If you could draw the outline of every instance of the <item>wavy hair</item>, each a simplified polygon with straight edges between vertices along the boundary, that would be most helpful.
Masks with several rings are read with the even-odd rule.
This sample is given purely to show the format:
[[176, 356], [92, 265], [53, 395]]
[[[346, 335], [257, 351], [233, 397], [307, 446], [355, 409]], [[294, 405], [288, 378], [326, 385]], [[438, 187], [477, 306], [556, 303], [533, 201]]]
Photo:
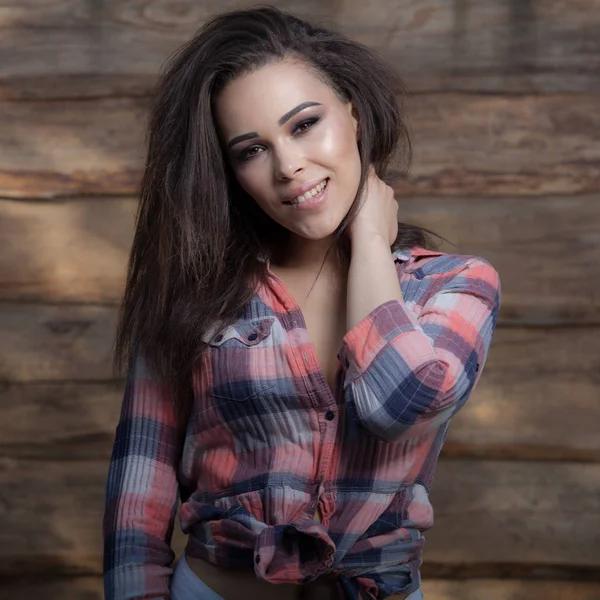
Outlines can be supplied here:
[[[170, 388], [178, 418], [185, 424], [193, 399], [191, 376], [205, 345], [201, 338], [216, 321], [230, 325], [251, 298], [257, 282], [265, 282], [269, 274], [263, 257], [270, 257], [278, 246], [285, 242], [287, 231], [263, 212], [236, 182], [220, 142], [214, 117], [214, 103], [221, 90], [236, 77], [285, 58], [299, 60], [330, 85], [341, 99], [353, 102], [360, 133], [358, 148], [362, 165], [360, 183], [352, 207], [337, 229], [332, 246], [339, 260], [349, 264], [351, 250], [346, 228], [357, 215], [370, 164], [383, 180], [391, 160], [405, 173], [410, 163], [411, 145], [402, 110], [406, 89], [395, 71], [371, 50], [334, 31], [310, 23], [274, 7], [264, 6], [216, 15], [169, 59], [158, 80], [147, 124], [147, 150], [133, 241], [115, 341], [114, 366], [118, 374], [141, 353], [154, 374]], [[414, 246], [435, 247], [426, 229], [400, 222], [392, 250]]]

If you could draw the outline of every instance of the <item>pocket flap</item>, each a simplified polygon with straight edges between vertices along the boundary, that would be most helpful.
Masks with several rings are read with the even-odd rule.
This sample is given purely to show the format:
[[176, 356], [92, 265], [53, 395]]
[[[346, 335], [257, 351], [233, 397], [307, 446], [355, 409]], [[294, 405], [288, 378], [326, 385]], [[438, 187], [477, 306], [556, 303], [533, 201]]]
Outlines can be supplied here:
[[213, 347], [220, 347], [228, 341], [234, 339], [249, 347], [259, 344], [271, 334], [272, 325], [274, 321], [274, 316], [269, 318], [250, 320], [241, 320], [219, 331], [216, 331], [209, 339], [205, 340]]

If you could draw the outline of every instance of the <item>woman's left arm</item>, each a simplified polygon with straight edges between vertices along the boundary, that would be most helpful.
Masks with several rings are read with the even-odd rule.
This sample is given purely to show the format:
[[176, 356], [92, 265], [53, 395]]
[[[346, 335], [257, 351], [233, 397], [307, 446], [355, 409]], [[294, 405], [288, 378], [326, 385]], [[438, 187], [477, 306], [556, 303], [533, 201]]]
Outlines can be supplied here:
[[420, 311], [413, 311], [404, 302], [393, 256], [387, 239], [363, 229], [353, 235], [353, 249], [348, 284], [347, 316], [349, 332], [345, 335], [340, 358], [346, 365], [345, 398], [348, 412], [375, 435], [387, 441], [397, 441], [417, 436], [445, 422], [464, 404], [481, 375], [497, 319], [500, 299], [500, 283], [498, 273], [487, 261], [474, 257], [467, 257], [452, 270], [450, 279], [443, 273], [438, 281], [446, 281], [429, 298]]

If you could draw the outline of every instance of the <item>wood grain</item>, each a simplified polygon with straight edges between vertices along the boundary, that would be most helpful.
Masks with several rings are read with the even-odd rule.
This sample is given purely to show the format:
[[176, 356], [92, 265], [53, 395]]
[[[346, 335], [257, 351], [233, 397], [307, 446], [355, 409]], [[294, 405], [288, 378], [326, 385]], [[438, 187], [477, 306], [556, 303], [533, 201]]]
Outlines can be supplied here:
[[110, 458], [116, 426], [119, 418], [124, 388], [124, 381], [98, 383], [62, 383], [15, 385], [0, 384], [0, 394], [2, 398], [2, 420], [0, 426], [0, 456], [18, 457], [37, 460], [101, 460]]
[[103, 583], [101, 577], [63, 577], [53, 578], [37, 577], [35, 582], [32, 582], [30, 577], [17, 577], [0, 582], [0, 600], [38, 600], [42, 599], [47, 600], [104, 600]]
[[433, 600], [552, 600], [597, 600], [600, 596], [600, 584], [593, 582], [583, 583], [575, 581], [552, 581], [512, 580], [477, 579], [462, 581], [424, 579], [422, 586], [425, 598]]
[[[599, 90], [600, 42], [597, 33], [600, 26], [599, 0], [586, 0], [573, 3], [566, 0], [546, 0], [542, 2], [513, 2], [509, 0], [459, 1], [431, 0], [425, 5], [417, 0], [373, 0], [367, 4], [358, 0], [268, 0], [267, 2], [338, 29], [379, 52], [397, 68], [414, 91], [455, 90], [509, 93]], [[214, 13], [254, 5], [254, 0], [178, 0], [140, 0], [132, 4], [109, 0], [99, 3], [82, 0], [64, 0], [44, 3], [19, 0], [4, 0], [0, 18], [3, 35], [0, 44], [0, 62], [3, 66], [3, 76], [0, 80], [0, 98], [28, 98], [150, 93], [156, 75], [169, 55], [194, 35], [197, 29]]]
[[88, 306], [14, 304], [2, 304], [0, 315], [0, 381], [26, 382], [67, 380], [84, 381], [104, 381], [112, 378], [111, 366], [114, 334], [116, 330], [117, 310], [111, 307]]
[[475, 456], [519, 459], [600, 461], [600, 438], [598, 434], [600, 376], [598, 372], [598, 357], [600, 353], [599, 331], [593, 328], [557, 329], [516, 329], [498, 328], [495, 334], [481, 380], [465, 407], [454, 418], [444, 449], [446, 456]]
[[[600, 420], [598, 357], [600, 353], [600, 336], [595, 328], [557, 329], [527, 329], [499, 328], [496, 332], [482, 378], [466, 405], [454, 419], [443, 451], [444, 457], [466, 457], [600, 462], [600, 438], [597, 425]], [[0, 388], [3, 404], [0, 426], [0, 455], [40, 460], [67, 460], [108, 459], [122, 399], [123, 381], [111, 382], [109, 365], [99, 360], [94, 346], [108, 347], [108, 341], [94, 341], [98, 331], [108, 332], [106, 313], [96, 315], [80, 308], [67, 319], [59, 313], [43, 316], [21, 310], [22, 321], [31, 322], [40, 317], [39, 328], [26, 331], [17, 329], [15, 337], [4, 337], [7, 341], [0, 350], [4, 378], [20, 379], [21, 383], [5, 384]], [[64, 331], [57, 331], [52, 323], [63, 323]], [[77, 339], [77, 327], [85, 329]], [[31, 348], [26, 346], [26, 340], [32, 340]], [[80, 357], [78, 348], [85, 349]], [[38, 353], [44, 347], [46, 354]]]
[[4, 124], [0, 130], [0, 196], [18, 198], [52, 198], [77, 195], [136, 194], [139, 184], [144, 153], [143, 138], [147, 115], [148, 99], [125, 98], [82, 101], [54, 101], [41, 103], [13, 102], [0, 103], [0, 121]]
[[569, 197], [551, 196], [520, 198], [515, 197], [483, 198], [398, 197], [400, 220], [429, 228], [453, 244], [442, 242], [439, 248], [447, 252], [484, 256], [499, 272], [502, 286], [501, 323], [506, 324], [558, 325], [565, 324], [600, 324], [600, 193], [590, 195]]
[[567, 195], [593, 193], [597, 198], [600, 187], [600, 113], [594, 110], [598, 97], [561, 95], [545, 96], [467, 96], [459, 94], [429, 95], [412, 98], [408, 105], [408, 120], [414, 140], [414, 160], [407, 181], [398, 185], [397, 190], [404, 196], [436, 195], [445, 196], [510, 196]]
[[[598, 99], [595, 95], [499, 96], [449, 94], [424, 94], [408, 103], [408, 122], [414, 142], [414, 162], [408, 177], [397, 182], [397, 191], [402, 196], [472, 196], [477, 197], [597, 194], [600, 189], [600, 113], [596, 109]], [[91, 99], [87, 101], [0, 102], [0, 198], [49, 198], [83, 195], [137, 194], [142, 168], [147, 100], [138, 98], [122, 99]]]
[[118, 304], [124, 289], [126, 267], [134, 232], [134, 216], [138, 202], [133, 198], [97, 198], [63, 202], [28, 202], [0, 201], [0, 242], [4, 250], [0, 256], [0, 299], [18, 302], [87, 303]]
[[[44, 573], [78, 575], [100, 575], [102, 571], [102, 534], [101, 530], [106, 476], [108, 471], [108, 461], [70, 462], [35, 462], [0, 458], [0, 553], [0, 577], [16, 573]], [[185, 537], [177, 526], [177, 535], [173, 542], [173, 547], [179, 555], [183, 550]], [[30, 515], [40, 513], [44, 515], [44, 535], [39, 535], [39, 522]]]
[[[499, 271], [502, 284], [502, 307], [500, 319], [503, 324], [563, 325], [568, 324], [600, 324], [600, 207], [600, 199], [595, 196], [520, 198], [403, 197], [399, 194], [399, 218], [404, 221], [428, 227], [454, 244], [442, 243], [440, 248], [448, 252], [476, 255], [486, 257]], [[132, 198], [81, 198], [65, 202], [0, 202], [0, 242], [4, 250], [0, 257], [0, 300], [12, 302], [90, 303], [118, 304], [123, 290], [125, 269], [133, 235], [136, 200]]]
[[[564, 569], [586, 567], [597, 571], [600, 566], [600, 539], [595, 523], [600, 504], [600, 468], [595, 464], [446, 460], [440, 463], [431, 499], [436, 510], [436, 525], [426, 538], [425, 562], [443, 569], [459, 569], [463, 564], [500, 571], [506, 575], [532, 565], [538, 568], [560, 566]], [[101, 536], [99, 528], [102, 516], [107, 462], [56, 462], [18, 461], [5, 458], [0, 461], [0, 575], [29, 572], [45, 572], [86, 575], [101, 574]], [[44, 514], [44, 535], [39, 535], [39, 521], [30, 515]], [[184, 536], [179, 532], [175, 545], [179, 554], [183, 548]]]
[[[522, 579], [514, 580], [478, 579], [464, 581], [444, 579], [423, 579], [422, 589], [427, 600], [597, 600], [600, 596], [600, 584], [591, 582], [583, 583], [575, 581], [539, 581]], [[68, 578], [64, 577], [52, 580], [42, 579], [33, 584], [28, 578], [0, 585], [0, 599], [13, 600], [77, 600], [104, 600], [102, 578], [94, 577]]]
[[435, 510], [435, 525], [428, 535], [424, 553], [424, 561], [442, 565], [525, 564], [529, 563], [538, 567], [586, 567], [597, 574], [600, 557], [600, 532], [595, 524], [600, 505], [600, 465], [557, 463], [451, 460], [440, 462], [430, 499]]

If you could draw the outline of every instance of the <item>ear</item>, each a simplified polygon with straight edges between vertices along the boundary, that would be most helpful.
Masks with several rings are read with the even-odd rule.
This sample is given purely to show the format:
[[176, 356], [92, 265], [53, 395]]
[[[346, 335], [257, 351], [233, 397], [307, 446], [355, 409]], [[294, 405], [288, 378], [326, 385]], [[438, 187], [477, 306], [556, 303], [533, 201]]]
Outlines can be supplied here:
[[360, 128], [358, 118], [358, 112], [356, 108], [351, 101], [347, 101], [346, 108], [350, 115], [355, 132], [356, 137], [357, 141], [360, 140]]

